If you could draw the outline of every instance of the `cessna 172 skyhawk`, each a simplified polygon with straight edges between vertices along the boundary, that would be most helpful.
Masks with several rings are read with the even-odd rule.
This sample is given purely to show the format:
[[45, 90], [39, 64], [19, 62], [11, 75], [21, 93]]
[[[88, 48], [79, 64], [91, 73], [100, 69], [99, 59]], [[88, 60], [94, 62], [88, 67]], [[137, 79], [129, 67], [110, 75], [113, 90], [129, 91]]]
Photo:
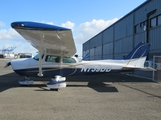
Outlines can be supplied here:
[[19, 81], [20, 84], [25, 85], [33, 84], [33, 80], [28, 79], [30, 76], [37, 77], [50, 77], [51, 81], [46, 85], [51, 89], [57, 89], [61, 88], [66, 87], [65, 81], [67, 76], [76, 75], [81, 75], [95, 73], [95, 74], [99, 73], [120, 72], [126, 70], [142, 69], [145, 70], [153, 70], [153, 68], [144, 68], [144, 63], [150, 47], [151, 45], [148, 43], [140, 42], [124, 59], [114, 60], [108, 60], [82, 61], [80, 62], [77, 58], [72, 56], [76, 53], [76, 50], [71, 30], [66, 28], [45, 24], [33, 22], [14, 22], [10, 25], [34, 47], [39, 51], [39, 54], [32, 58], [18, 59], [7, 62], [5, 67], [11, 65], [13, 70], [18, 74], [25, 77], [25, 79]]

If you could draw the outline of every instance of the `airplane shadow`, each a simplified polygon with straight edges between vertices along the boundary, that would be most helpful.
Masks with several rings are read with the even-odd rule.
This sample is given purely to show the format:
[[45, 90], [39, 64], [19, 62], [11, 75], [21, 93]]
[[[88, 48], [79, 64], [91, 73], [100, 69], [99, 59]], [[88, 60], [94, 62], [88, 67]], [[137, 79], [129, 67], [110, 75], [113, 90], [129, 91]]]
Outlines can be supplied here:
[[[68, 77], [66, 81], [69, 83], [72, 82], [88, 82], [88, 84], [84, 87], [89, 87], [99, 92], [119, 92], [117, 88], [115, 87], [113, 83], [118, 82], [153, 82], [150, 80], [136, 77], [128, 76], [123, 74], [115, 73], [108, 73], [106, 74], [92, 75], [76, 76]], [[79, 85], [68, 85], [68, 87], [82, 87], [82, 84], [81, 86]]]
[[14, 73], [12, 73], [14, 72], [3, 75], [0, 76], [0, 92], [7, 90], [11, 88], [15, 88], [21, 86], [18, 84], [18, 80], [22, 78], [20, 77]]
[[92, 82], [88, 82], [88, 84], [86, 85], [75, 85], [77, 84], [73, 85], [69, 84], [71, 85], [67, 85], [67, 87], [88, 87], [93, 89], [98, 92], [118, 92], [117, 88], [109, 84], [105, 84], [100, 82], [101, 83], [97, 82], [97, 83]]
[[[73, 76], [67, 77], [66, 83], [67, 81], [67, 87], [89, 87], [97, 91], [98, 92], [119, 92], [117, 88], [112, 84], [110, 83], [119, 82], [152, 82], [152, 81], [145, 79], [138, 78], [129, 76], [116, 73], [109, 74], [93, 75], [87, 75]], [[17, 73], [12, 72], [12, 73], [5, 74], [0, 76], [0, 92], [2, 92], [9, 89], [19, 87], [36, 87], [41, 89], [35, 91], [48, 91], [51, 89], [46, 88], [46, 84], [49, 80], [50, 82], [50, 78], [38, 78], [30, 77], [35, 81], [40, 81], [40, 83], [39, 84], [35, 84], [28, 86], [20, 86], [18, 82], [18, 80], [25, 78], [16, 74]]]

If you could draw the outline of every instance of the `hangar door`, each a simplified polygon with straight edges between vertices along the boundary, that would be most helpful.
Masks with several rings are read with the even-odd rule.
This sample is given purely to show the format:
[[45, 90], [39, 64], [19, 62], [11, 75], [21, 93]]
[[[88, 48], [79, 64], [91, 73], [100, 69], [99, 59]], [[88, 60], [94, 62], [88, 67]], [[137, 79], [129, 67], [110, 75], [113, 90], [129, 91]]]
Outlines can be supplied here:
[[153, 80], [159, 82], [161, 82], [161, 56], [154, 56], [153, 59], [153, 68], [154, 68], [158, 71], [153, 71]]

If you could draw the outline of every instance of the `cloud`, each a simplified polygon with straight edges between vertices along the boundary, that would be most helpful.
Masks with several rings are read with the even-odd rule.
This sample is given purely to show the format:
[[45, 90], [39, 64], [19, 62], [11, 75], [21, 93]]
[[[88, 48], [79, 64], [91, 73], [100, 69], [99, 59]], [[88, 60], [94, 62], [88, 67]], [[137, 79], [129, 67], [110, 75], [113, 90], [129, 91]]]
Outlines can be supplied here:
[[54, 23], [52, 22], [44, 22], [44, 23], [52, 25], [54, 25]]
[[35, 21], [35, 22], [48, 24], [53, 25], [55, 24], [53, 22], [41, 21]]
[[4, 41], [10, 41], [22, 39], [22, 37], [13, 29], [11, 28], [7, 30], [5, 29], [0, 29], [0, 41], [6, 42]]
[[52, 22], [47, 22], [43, 21], [40, 23], [46, 23], [47, 24], [54, 25], [54, 23]]
[[27, 42], [25, 41], [26, 42], [21, 41], [16, 43], [14, 43], [16, 44], [14, 45], [18, 47], [13, 51], [16, 53], [32, 53], [34, 55], [38, 53], [35, 53], [39, 50], [36, 49]]
[[[18, 47], [14, 50], [14, 53], [21, 53], [25, 52], [26, 53], [30, 53], [34, 54], [36, 53], [36, 49], [31, 46], [26, 40], [23, 40], [25, 39], [14, 30], [15, 29], [10, 28], [8, 29], [0, 29], [0, 40], [1, 44], [0, 45], [0, 49], [7, 48], [13, 46], [11, 47], [16, 46]], [[32, 52], [29, 52], [30, 51]]]
[[4, 23], [0, 21], [0, 27], [4, 27], [6, 25]]
[[61, 26], [66, 28], [70, 28], [70, 29], [74, 30], [74, 28], [75, 24], [69, 21], [65, 22], [67, 23], [62, 23], [62, 25]]
[[78, 42], [76, 43], [81, 44], [88, 40], [100, 32], [106, 28], [111, 25], [119, 19], [117, 18], [113, 18], [115, 19], [105, 21], [105, 20], [100, 19], [100, 20], [93, 19], [91, 22], [86, 22], [79, 25], [76, 32], [77, 32], [77, 35], [75, 37], [75, 42]]

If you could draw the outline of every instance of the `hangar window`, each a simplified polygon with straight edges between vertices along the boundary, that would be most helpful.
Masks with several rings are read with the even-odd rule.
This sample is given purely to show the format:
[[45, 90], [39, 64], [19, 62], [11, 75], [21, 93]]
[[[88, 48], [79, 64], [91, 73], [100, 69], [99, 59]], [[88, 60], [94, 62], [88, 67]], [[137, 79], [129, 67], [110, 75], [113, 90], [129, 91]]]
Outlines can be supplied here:
[[146, 21], [140, 23], [140, 27], [142, 27], [142, 29], [145, 25], [146, 27]]
[[161, 25], [161, 15], [159, 15], [158, 18], [158, 25]]
[[157, 26], [156, 21], [157, 20], [156, 17], [154, 19], [153, 17], [150, 21], [150, 25], [151, 29], [152, 27], [156, 27]]
[[139, 24], [138, 24], [136, 25], [135, 25], [134, 29], [135, 33], [138, 33], [139, 31]]

